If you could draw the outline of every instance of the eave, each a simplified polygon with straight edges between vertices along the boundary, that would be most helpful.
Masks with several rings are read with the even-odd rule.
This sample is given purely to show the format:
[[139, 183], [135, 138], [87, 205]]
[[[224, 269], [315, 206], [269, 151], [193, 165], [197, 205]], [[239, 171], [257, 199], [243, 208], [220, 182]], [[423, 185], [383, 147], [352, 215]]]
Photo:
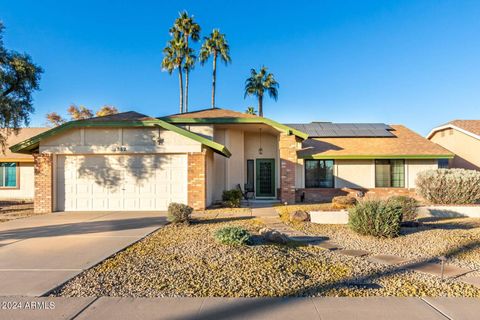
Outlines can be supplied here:
[[291, 127], [282, 124], [270, 119], [261, 117], [251, 118], [236, 118], [230, 117], [208, 118], [194, 118], [172, 117], [165, 117], [160, 119], [169, 123], [184, 124], [250, 124], [265, 124], [271, 126], [277, 130], [290, 135], [294, 135], [304, 140], [306, 140], [309, 136], [305, 133]]
[[339, 160], [343, 159], [348, 160], [358, 160], [379, 159], [438, 159], [451, 159], [455, 156], [452, 154], [442, 154], [434, 155], [436, 154], [412, 155], [338, 155], [318, 154], [313, 155], [309, 155], [299, 156], [299, 158], [304, 159], [326, 159]]
[[70, 129], [78, 128], [101, 127], [160, 127], [167, 130], [172, 131], [186, 137], [198, 142], [212, 149], [213, 151], [226, 157], [230, 157], [231, 155], [230, 151], [223, 145], [184, 129], [159, 119], [141, 121], [137, 120], [127, 121], [103, 121], [81, 120], [68, 122], [52, 129], [30, 138], [12, 146], [9, 148], [12, 152], [17, 153], [31, 154], [34, 150], [38, 149], [41, 140], [53, 136]]

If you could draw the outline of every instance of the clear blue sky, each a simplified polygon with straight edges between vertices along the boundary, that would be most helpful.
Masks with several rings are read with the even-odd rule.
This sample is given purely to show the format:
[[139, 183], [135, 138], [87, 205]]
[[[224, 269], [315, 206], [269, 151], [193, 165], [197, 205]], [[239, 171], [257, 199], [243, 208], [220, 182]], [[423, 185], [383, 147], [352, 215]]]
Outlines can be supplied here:
[[[0, 18], [6, 26], [5, 43], [8, 48], [29, 53], [45, 70], [41, 83], [41, 91], [35, 94], [36, 113], [32, 116], [32, 125], [43, 125], [46, 112], [65, 110], [71, 102], [94, 108], [107, 104], [114, 105], [123, 111], [134, 110], [153, 116], [175, 113], [178, 109], [178, 79], [161, 71], [162, 49], [169, 37], [168, 30], [179, 11], [187, 9], [201, 25], [203, 36], [216, 27], [226, 34], [231, 46], [232, 65], [218, 68], [217, 103], [219, 107], [244, 111], [248, 105], [257, 104], [254, 99], [243, 100], [244, 82], [251, 67], [268, 66], [280, 83], [279, 101], [267, 100], [264, 107], [266, 116], [282, 122], [306, 122], [313, 121], [402, 123], [424, 135], [434, 126], [455, 118], [480, 119], [480, 1], [294, 1], [282, 4], [278, 1], [153, 1], [52, 1], [0, 0]], [[191, 77], [190, 108], [197, 109], [208, 107], [210, 102], [211, 68], [210, 64], [197, 67]]]

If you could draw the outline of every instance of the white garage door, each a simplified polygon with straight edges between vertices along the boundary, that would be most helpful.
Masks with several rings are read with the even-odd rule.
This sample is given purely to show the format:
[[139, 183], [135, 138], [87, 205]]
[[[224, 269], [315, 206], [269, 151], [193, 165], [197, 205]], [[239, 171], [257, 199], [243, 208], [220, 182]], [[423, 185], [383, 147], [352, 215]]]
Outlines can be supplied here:
[[57, 211], [81, 211], [102, 210], [107, 211], [122, 210], [126, 211], [157, 210], [166, 210], [170, 202], [187, 203], [187, 155], [96, 155], [74, 156], [57, 156], [57, 186], [56, 190], [57, 198]]

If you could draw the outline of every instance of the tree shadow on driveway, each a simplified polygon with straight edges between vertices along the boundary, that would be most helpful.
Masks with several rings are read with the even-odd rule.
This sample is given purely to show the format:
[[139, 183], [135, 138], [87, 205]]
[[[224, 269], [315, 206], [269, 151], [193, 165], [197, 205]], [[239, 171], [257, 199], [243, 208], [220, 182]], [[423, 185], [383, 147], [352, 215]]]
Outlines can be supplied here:
[[5, 240], [16, 240], [45, 237], [53, 237], [79, 235], [84, 235], [107, 232], [124, 231], [166, 225], [166, 217], [162, 216], [157, 216], [155, 217], [145, 217], [92, 221], [87, 221], [48, 225], [20, 228], [6, 230], [0, 231], [0, 241]]

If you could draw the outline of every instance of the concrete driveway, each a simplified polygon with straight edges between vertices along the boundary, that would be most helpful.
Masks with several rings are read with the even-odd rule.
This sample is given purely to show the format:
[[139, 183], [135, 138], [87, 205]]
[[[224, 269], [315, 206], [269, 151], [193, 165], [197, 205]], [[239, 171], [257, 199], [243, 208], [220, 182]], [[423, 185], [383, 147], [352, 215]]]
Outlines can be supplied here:
[[7, 222], [0, 224], [0, 296], [14, 295], [31, 296], [42, 296], [71, 278], [137, 241], [159, 228], [166, 223], [166, 213], [152, 212], [61, 212]]

